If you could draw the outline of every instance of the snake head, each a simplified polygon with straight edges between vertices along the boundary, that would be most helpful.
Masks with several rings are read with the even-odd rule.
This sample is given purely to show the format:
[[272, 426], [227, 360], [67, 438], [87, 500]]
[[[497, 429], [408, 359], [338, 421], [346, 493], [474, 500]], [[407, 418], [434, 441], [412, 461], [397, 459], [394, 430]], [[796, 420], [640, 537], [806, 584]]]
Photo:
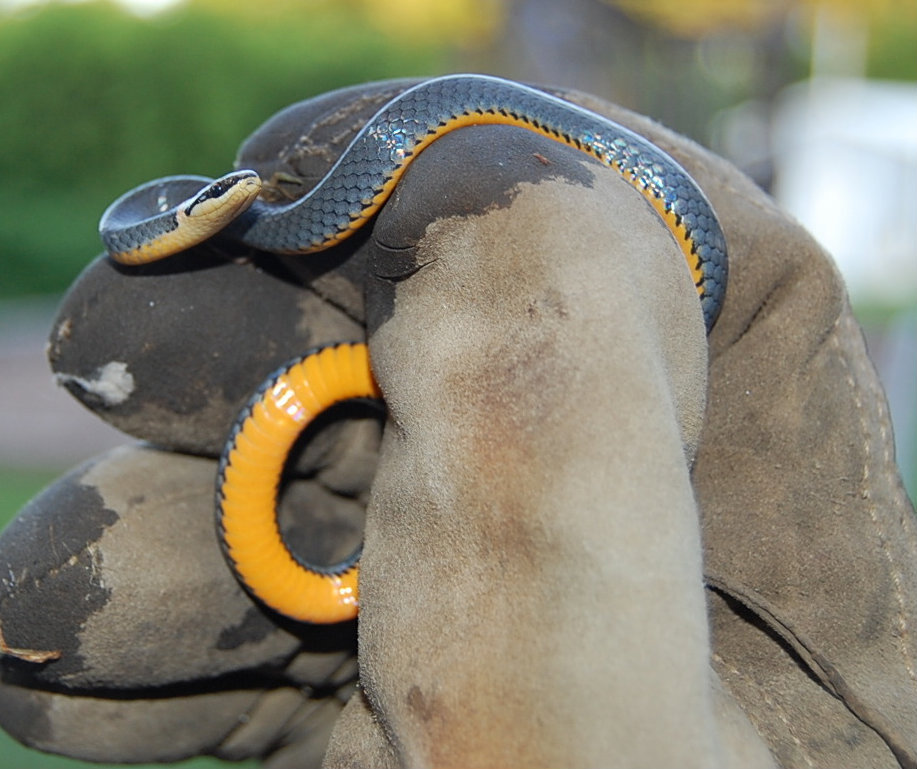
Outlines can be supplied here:
[[262, 183], [258, 174], [248, 169], [230, 173], [216, 180], [193, 176], [168, 177], [145, 184], [118, 198], [104, 213], [100, 222], [100, 235], [111, 257], [119, 263], [131, 265], [144, 264], [170, 256], [200, 243], [219, 233], [251, 206], [260, 192]]
[[223, 222], [223, 226], [249, 208], [260, 192], [262, 185], [261, 177], [255, 172], [248, 169], [230, 173], [214, 181], [184, 204], [184, 215], [188, 217], [199, 217], [212, 218], [216, 221]]

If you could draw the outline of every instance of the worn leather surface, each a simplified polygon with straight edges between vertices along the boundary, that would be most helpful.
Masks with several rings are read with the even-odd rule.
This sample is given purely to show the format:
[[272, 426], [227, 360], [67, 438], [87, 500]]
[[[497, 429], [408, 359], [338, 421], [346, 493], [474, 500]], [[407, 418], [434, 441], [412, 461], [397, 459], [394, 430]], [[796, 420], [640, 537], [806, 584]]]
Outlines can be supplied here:
[[[516, 128], [468, 128], [438, 140], [418, 158], [370, 230], [316, 260], [226, 253], [220, 244], [135, 273], [97, 261], [74, 286], [51, 333], [52, 364], [73, 392], [115, 425], [163, 448], [127, 448], [76, 470], [32, 503], [0, 538], [0, 626], [10, 646], [62, 652], [42, 667], [7, 658], [0, 687], [0, 726], [35, 747], [103, 761], [170, 760], [200, 753], [265, 756], [270, 767], [318, 765], [330, 737], [327, 765], [649, 765], [912, 766], [917, 752], [917, 527], [895, 467], [888, 408], [831, 260], [803, 230], [730, 165], [642, 117], [575, 93], [571, 97], [632, 127], [671, 153], [693, 174], [714, 204], [728, 241], [731, 273], [725, 309], [709, 340], [679, 251], [641, 196], [582, 154]], [[365, 330], [390, 413], [380, 448], [377, 420], [334, 425], [299, 458], [299, 498], [289, 497], [290, 515], [319, 509], [324, 546], [365, 524], [357, 692], [355, 627], [318, 630], [285, 622], [250, 599], [223, 564], [212, 528], [213, 460], [175, 452], [215, 454], [235, 410], [274, 365], [317, 342], [358, 338]], [[241, 164], [257, 166], [285, 198], [319, 178], [355, 130], [402, 82], [340, 92], [282, 112], [243, 146]], [[114, 405], [82, 382], [104, 381], [111, 361], [125, 362], [135, 387]]]

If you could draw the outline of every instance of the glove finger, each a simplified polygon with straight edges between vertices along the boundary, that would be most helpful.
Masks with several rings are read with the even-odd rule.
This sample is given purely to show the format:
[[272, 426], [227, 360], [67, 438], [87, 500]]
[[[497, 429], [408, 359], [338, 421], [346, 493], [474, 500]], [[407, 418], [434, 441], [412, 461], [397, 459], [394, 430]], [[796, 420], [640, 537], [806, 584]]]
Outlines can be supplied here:
[[[120, 448], [69, 473], [32, 501], [0, 536], [0, 556], [4, 578], [0, 603], [0, 624], [8, 646], [60, 653], [57, 659], [29, 669], [37, 685], [123, 689], [161, 686], [230, 676], [256, 668], [283, 669], [300, 650], [312, 650], [335, 671], [355, 649], [353, 624], [327, 627], [286, 626], [250, 598], [237, 582], [222, 556], [214, 528], [213, 497], [214, 462], [141, 447]], [[361, 506], [351, 502], [353, 522], [339, 521], [359, 537]], [[325, 518], [334, 520], [336, 497], [324, 491]], [[338, 547], [340, 526], [326, 540], [330, 547]], [[320, 675], [321, 665], [311, 672]]]

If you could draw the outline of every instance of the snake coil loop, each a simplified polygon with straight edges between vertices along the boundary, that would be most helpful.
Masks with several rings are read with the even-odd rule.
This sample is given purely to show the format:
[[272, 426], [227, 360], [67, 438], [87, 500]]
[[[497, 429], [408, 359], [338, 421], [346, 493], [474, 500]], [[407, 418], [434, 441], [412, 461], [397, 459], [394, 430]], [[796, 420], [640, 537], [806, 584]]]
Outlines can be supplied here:
[[219, 466], [217, 485], [217, 526], [224, 552], [240, 580], [254, 595], [280, 613], [304, 622], [327, 623], [350, 619], [357, 614], [357, 552], [340, 564], [326, 568], [314, 566], [295, 556], [284, 543], [277, 520], [277, 496], [284, 464], [296, 439], [319, 414], [339, 402], [360, 398], [382, 399], [371, 373], [367, 348], [365, 344], [339, 344], [317, 349], [281, 367], [265, 381], [241, 414], [227, 442]]

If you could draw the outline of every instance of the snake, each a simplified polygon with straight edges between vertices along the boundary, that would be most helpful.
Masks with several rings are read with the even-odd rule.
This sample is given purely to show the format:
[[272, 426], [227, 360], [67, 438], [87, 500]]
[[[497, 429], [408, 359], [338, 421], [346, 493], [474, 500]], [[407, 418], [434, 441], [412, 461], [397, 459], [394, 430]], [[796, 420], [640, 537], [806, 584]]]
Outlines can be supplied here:
[[[256, 250], [279, 254], [311, 254], [336, 246], [364, 226], [383, 206], [414, 159], [441, 136], [464, 127], [497, 124], [522, 128], [583, 152], [617, 173], [644, 197], [666, 225], [683, 254], [698, 295], [707, 332], [713, 328], [724, 301], [728, 271], [725, 237], [711, 204], [692, 176], [670, 155], [644, 137], [610, 119], [537, 88], [489, 75], [449, 75], [420, 82], [391, 99], [365, 123], [321, 180], [306, 195], [285, 204], [261, 200], [262, 179], [255, 171], [241, 168], [216, 179], [194, 176], [164, 177], [135, 188], [112, 202], [99, 221], [100, 236], [111, 258], [124, 265], [140, 265], [166, 258], [213, 238], [226, 238]], [[236, 418], [222, 454], [217, 475], [216, 514], [220, 542], [228, 562], [243, 586], [261, 602], [284, 615], [303, 622], [332, 623], [354, 618], [358, 611], [359, 549], [339, 564], [321, 567], [295, 555], [283, 539], [276, 511], [282, 473], [294, 442], [318, 415], [338, 402], [353, 399], [382, 399], [364, 342], [329, 344], [288, 361], [265, 380]]]

